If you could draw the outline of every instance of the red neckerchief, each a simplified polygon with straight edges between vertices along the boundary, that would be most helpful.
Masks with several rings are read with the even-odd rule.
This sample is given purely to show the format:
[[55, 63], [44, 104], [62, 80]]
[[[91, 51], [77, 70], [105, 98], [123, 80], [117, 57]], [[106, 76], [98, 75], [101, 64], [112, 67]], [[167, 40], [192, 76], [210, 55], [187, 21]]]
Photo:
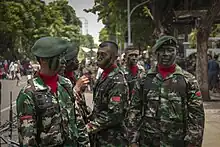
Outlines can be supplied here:
[[114, 63], [113, 65], [108, 68], [104, 69], [103, 68], [102, 79], [105, 79], [109, 74], [111, 72], [117, 67]]
[[45, 75], [39, 72], [39, 75], [40, 77], [46, 85], [50, 87], [52, 92], [55, 93], [57, 92], [58, 84], [57, 85], [58, 78], [58, 74], [57, 74], [53, 76], [51, 76]]
[[72, 71], [67, 71], [63, 74], [65, 74], [65, 77], [69, 79], [70, 81], [75, 83], [76, 81], [75, 77], [74, 76], [74, 72]]
[[174, 73], [175, 71], [176, 65], [174, 64], [169, 67], [165, 67], [161, 65], [158, 65], [158, 71], [161, 75], [164, 79], [165, 78], [170, 74]]
[[72, 78], [74, 76], [74, 72], [72, 71], [67, 71], [66, 70], [65, 75], [67, 78]]
[[130, 67], [130, 70], [133, 76], [136, 76], [138, 71], [138, 66], [136, 65], [134, 65]]

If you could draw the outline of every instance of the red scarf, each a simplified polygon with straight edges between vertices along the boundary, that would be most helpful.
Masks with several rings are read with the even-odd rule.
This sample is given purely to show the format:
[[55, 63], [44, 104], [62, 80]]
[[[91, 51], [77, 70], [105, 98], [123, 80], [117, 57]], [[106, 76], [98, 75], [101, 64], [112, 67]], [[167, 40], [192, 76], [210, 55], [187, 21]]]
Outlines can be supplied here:
[[70, 82], [76, 82], [76, 80], [74, 76], [74, 72], [72, 71], [69, 71], [65, 72], [65, 77], [69, 79], [70, 80], [72, 81]]
[[103, 68], [102, 79], [105, 79], [109, 74], [111, 72], [117, 67], [114, 63], [113, 65], [108, 68], [104, 69]]
[[136, 76], [138, 71], [138, 66], [136, 65], [134, 65], [130, 67], [130, 70], [133, 76]]
[[174, 73], [175, 71], [176, 65], [174, 64], [169, 67], [165, 67], [161, 65], [158, 65], [158, 71], [161, 75], [164, 79], [165, 78], [170, 74]]
[[45, 74], [39, 73], [40, 78], [41, 78], [46, 85], [50, 87], [52, 92], [55, 93], [57, 92], [58, 84], [57, 85], [58, 78], [58, 74], [57, 74], [53, 76], [43, 75]]

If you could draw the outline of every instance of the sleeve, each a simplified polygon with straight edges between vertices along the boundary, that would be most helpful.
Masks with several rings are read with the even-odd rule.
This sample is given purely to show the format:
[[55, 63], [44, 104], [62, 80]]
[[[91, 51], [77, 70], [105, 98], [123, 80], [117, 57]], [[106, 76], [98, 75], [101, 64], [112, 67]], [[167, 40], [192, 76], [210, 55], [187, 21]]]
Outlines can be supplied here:
[[36, 121], [35, 114], [35, 108], [34, 103], [32, 97], [23, 91], [21, 91], [18, 96], [17, 98], [16, 105], [18, 117], [18, 126], [19, 142], [21, 146], [25, 147], [29, 146], [28, 147], [34, 146], [34, 147], [38, 146], [36, 139], [37, 131]]
[[142, 116], [141, 112], [142, 104], [141, 102], [142, 98], [142, 94], [140, 81], [137, 81], [135, 84], [134, 90], [131, 99], [131, 101], [126, 118], [126, 122], [125, 120], [127, 131], [127, 136], [129, 143], [130, 144], [134, 143], [138, 143], [139, 139], [139, 130], [141, 126], [141, 121]]
[[196, 82], [195, 78], [188, 82], [188, 103], [187, 101], [188, 113], [187, 124], [185, 140], [187, 143], [193, 146], [197, 146], [200, 147], [202, 144], [204, 128], [204, 123], [205, 117], [203, 105], [202, 96], [198, 86], [197, 80]]
[[83, 111], [80, 106], [76, 103], [75, 104], [76, 119], [76, 123], [78, 131], [78, 141], [77, 141], [80, 147], [81, 146], [86, 147], [90, 147], [90, 142], [89, 137], [86, 126], [85, 127], [85, 122], [83, 116], [83, 112], [81, 111]]
[[108, 128], [108, 127], [122, 124], [125, 116], [125, 111], [126, 101], [128, 98], [128, 87], [124, 77], [121, 73], [120, 75], [122, 76], [118, 76], [114, 77], [112, 86], [111, 87], [107, 98], [109, 101], [107, 105], [107, 109], [102, 111], [94, 117], [94, 119], [87, 124], [87, 129], [89, 133], [95, 133], [101, 130]]

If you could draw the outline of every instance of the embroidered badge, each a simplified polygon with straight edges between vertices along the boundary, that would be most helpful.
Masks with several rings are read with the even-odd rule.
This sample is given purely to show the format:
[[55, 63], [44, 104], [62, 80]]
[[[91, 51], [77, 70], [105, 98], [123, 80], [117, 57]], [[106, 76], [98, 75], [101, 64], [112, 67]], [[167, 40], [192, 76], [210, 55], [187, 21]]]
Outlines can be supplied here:
[[112, 100], [112, 101], [116, 102], [120, 102], [121, 98], [119, 96], [116, 96], [111, 98]]
[[197, 91], [195, 95], [199, 97], [201, 96], [201, 92], [199, 90], [198, 93]]
[[31, 115], [28, 115], [20, 117], [20, 120], [24, 121], [22, 120], [27, 120], [32, 119], [32, 116]]

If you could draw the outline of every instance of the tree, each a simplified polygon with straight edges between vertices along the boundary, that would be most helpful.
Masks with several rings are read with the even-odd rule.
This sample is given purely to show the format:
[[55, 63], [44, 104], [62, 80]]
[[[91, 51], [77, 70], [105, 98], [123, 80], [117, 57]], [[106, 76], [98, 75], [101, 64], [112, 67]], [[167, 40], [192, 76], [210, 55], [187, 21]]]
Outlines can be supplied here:
[[[87, 12], [98, 13], [99, 17], [98, 20], [101, 20], [105, 26], [101, 32], [100, 33], [100, 40], [104, 40], [111, 39], [113, 38], [109, 36], [115, 36], [117, 39], [118, 43], [122, 43], [122, 44], [126, 41], [127, 35], [127, 0], [95, 0], [95, 5], [90, 9], [85, 11]], [[153, 27], [151, 19], [147, 18], [151, 16], [145, 14], [144, 6], [137, 9], [136, 9], [131, 18], [132, 38], [132, 40], [135, 45], [140, 45], [141, 43], [144, 47], [144, 45], [149, 43], [151, 35], [152, 27]], [[131, 8], [135, 7], [138, 4], [147, 0], [138, 0], [134, 1], [131, 1]]]
[[207, 59], [208, 43], [208, 39], [211, 32], [212, 27], [214, 22], [216, 18], [220, 12], [220, 1], [218, 0], [212, 0], [212, 5], [210, 9], [208, 9], [208, 10], [205, 16], [204, 16], [200, 19], [198, 19], [198, 22], [196, 27], [197, 31], [197, 75], [198, 73], [197, 78], [204, 100], [210, 100], [209, 94], [208, 81], [208, 74], [207, 70], [208, 66], [207, 64], [208, 58]]
[[86, 47], [91, 49], [94, 48], [94, 40], [92, 36], [88, 34], [86, 35], [82, 35], [80, 40], [81, 44], [81, 46]]
[[29, 54], [31, 47], [35, 41], [41, 37], [48, 36], [53, 36], [62, 37], [71, 41], [74, 41], [79, 47], [80, 35], [80, 28], [81, 24], [78, 18], [75, 13], [74, 9], [68, 5], [68, 0], [58, 0], [47, 5], [41, 0], [36, 0], [32, 1], [28, 0], [2, 0], [0, 3], [0, 37], [4, 39], [0, 39], [0, 51], [7, 52], [12, 54], [13, 58], [17, 58], [20, 55], [25, 54]]
[[108, 33], [109, 35], [108, 30], [105, 26], [103, 29], [102, 27], [102, 29], [99, 33], [99, 41], [102, 42], [108, 40], [109, 36]]
[[39, 34], [38, 31], [40, 31], [44, 30], [45, 34], [41, 34], [41, 36], [34, 36], [37, 38], [47, 35], [51, 36], [55, 36], [64, 38], [70, 41], [74, 41], [79, 47], [80, 33], [80, 29], [81, 23], [78, 17], [76, 17], [76, 14], [74, 10], [71, 6], [68, 5], [68, 1], [66, 0], [56, 0], [58, 1], [51, 2], [47, 7], [47, 13], [50, 17], [49, 16], [50, 19], [48, 20], [52, 20], [52, 23], [48, 23], [48, 26], [41, 28], [38, 30], [36, 30], [36, 33]]
[[0, 14], [0, 29], [1, 35], [4, 35], [0, 38], [4, 38], [0, 44], [1, 44], [1, 48], [4, 52], [8, 52], [12, 54], [15, 58], [18, 52], [18, 51], [23, 49], [24, 42], [25, 38], [30, 38], [31, 41], [31, 36], [34, 29], [37, 25], [35, 20], [41, 20], [39, 15], [43, 10], [44, 3], [39, 0], [34, 1], [30, 1], [24, 0], [25, 1], [14, 0], [10, 0], [8, 1], [1, 1], [0, 4], [1, 9]]

